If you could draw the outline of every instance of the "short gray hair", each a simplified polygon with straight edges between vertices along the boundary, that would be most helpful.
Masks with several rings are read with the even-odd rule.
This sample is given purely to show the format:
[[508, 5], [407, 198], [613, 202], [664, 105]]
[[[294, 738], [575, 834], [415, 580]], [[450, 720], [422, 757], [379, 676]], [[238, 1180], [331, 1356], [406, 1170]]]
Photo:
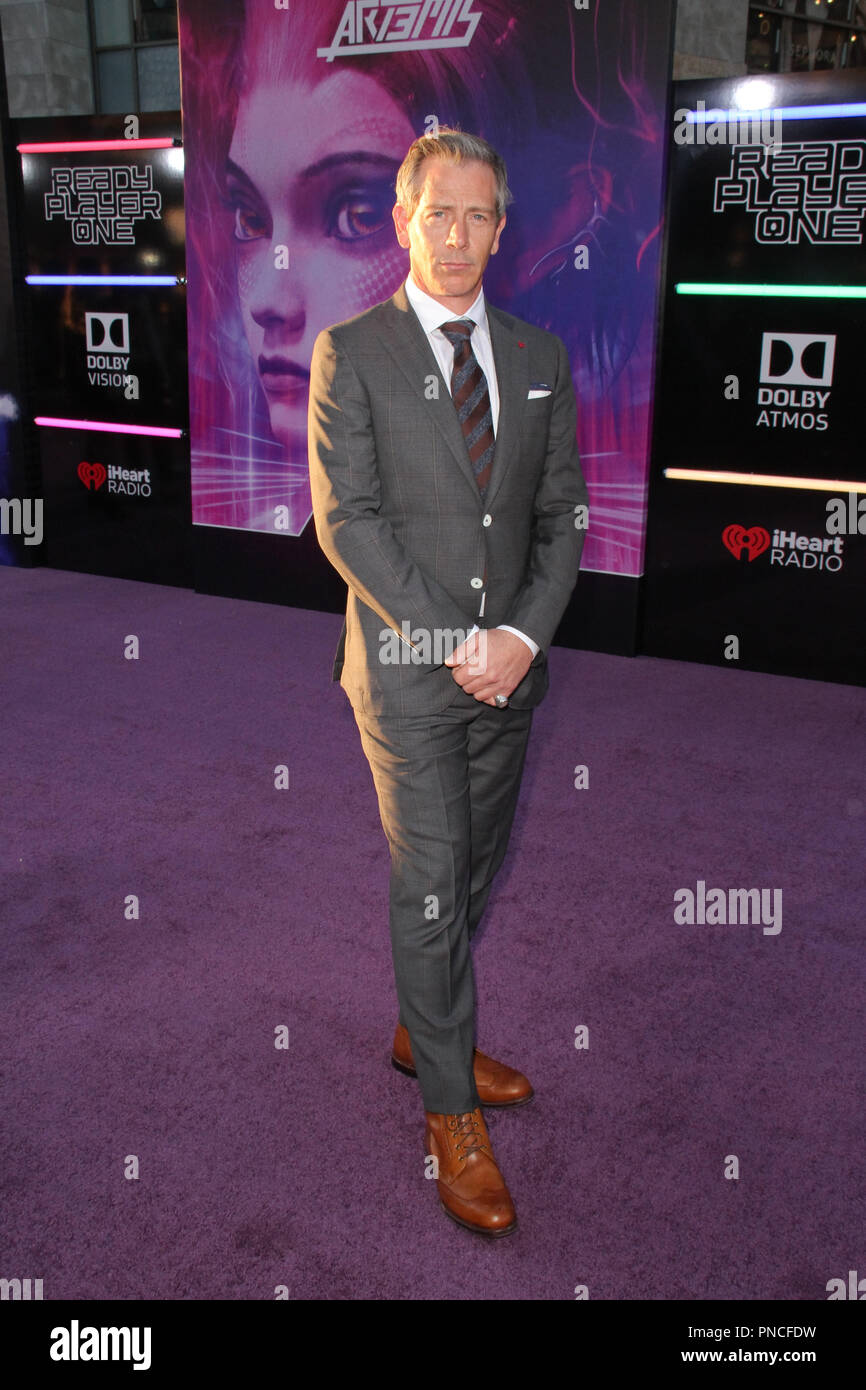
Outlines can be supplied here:
[[398, 171], [396, 182], [397, 201], [405, 210], [409, 218], [413, 215], [420, 201], [419, 174], [423, 161], [429, 157], [438, 158], [453, 163], [471, 160], [479, 161], [492, 169], [496, 180], [496, 217], [500, 220], [513, 197], [508, 187], [506, 166], [502, 158], [484, 138], [444, 126], [437, 133], [422, 136], [414, 141]]

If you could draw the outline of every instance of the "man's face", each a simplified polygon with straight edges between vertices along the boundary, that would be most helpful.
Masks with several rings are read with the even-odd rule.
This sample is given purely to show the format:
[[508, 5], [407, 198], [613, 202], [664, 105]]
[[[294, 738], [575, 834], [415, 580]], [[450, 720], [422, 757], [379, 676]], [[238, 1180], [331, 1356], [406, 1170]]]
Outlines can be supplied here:
[[480, 161], [470, 160], [454, 163], [432, 156], [425, 159], [420, 167], [421, 197], [410, 219], [399, 204], [392, 210], [400, 246], [409, 249], [412, 278], [419, 287], [456, 314], [464, 313], [476, 299], [489, 257], [498, 251], [500, 235], [507, 218], [496, 216], [496, 180], [492, 169]]

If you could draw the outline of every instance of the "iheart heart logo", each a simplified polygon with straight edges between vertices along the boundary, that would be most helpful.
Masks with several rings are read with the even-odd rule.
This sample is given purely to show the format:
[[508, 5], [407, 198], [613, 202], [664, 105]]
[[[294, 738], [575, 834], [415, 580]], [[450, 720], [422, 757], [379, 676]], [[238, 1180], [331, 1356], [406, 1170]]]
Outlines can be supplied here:
[[104, 466], [100, 463], [91, 463], [83, 461], [78, 466], [77, 472], [80, 479], [89, 490], [96, 490], [102, 486], [106, 479], [107, 474]]
[[747, 530], [738, 524], [733, 524], [726, 527], [722, 534], [722, 538], [725, 545], [735, 558], [740, 559], [745, 548], [750, 562], [762, 554], [770, 545], [770, 534], [765, 528], [756, 526]]

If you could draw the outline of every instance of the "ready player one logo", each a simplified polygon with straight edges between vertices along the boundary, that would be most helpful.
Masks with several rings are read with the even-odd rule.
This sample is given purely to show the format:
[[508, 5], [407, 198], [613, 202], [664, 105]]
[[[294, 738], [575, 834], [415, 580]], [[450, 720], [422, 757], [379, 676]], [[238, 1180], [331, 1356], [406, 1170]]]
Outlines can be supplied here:
[[866, 141], [829, 140], [766, 145], [737, 146], [732, 151], [730, 171], [715, 180], [714, 210], [717, 214], [735, 206], [755, 215], [755, 242], [764, 245], [798, 245], [803, 241], [812, 245], [860, 245], [863, 241], [863, 223], [866, 212]]
[[470, 44], [482, 16], [480, 11], [473, 10], [474, 0], [424, 0], [396, 5], [386, 0], [348, 0], [329, 47], [317, 49], [317, 55], [331, 63], [335, 57], [381, 53], [385, 51], [398, 52], [464, 47]]
[[60, 216], [69, 224], [73, 242], [77, 245], [135, 245], [135, 222], [145, 218], [160, 220], [163, 196], [153, 188], [153, 166], [109, 165], [51, 169], [51, 190], [43, 196], [46, 222]]
[[757, 394], [757, 403], [761, 409], [756, 423], [758, 427], [824, 431], [830, 426], [826, 408], [831, 394], [828, 388], [832, 385], [835, 361], [836, 336], [799, 333], [773, 333], [765, 332], [762, 341], [760, 377], [761, 384]]

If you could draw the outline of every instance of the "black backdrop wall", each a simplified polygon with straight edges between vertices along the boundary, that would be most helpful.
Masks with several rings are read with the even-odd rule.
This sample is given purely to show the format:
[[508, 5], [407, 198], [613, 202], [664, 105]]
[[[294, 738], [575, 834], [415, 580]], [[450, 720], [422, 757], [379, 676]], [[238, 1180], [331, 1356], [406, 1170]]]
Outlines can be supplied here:
[[18, 161], [8, 120], [2, 38], [0, 34], [0, 564], [30, 565], [38, 563], [44, 525], [34, 432], [27, 427], [27, 407], [23, 397], [19, 363], [27, 356], [21, 332], [23, 305], [15, 303], [22, 293], [20, 274], [21, 258], [17, 248], [18, 223], [10, 211], [17, 206], [18, 189], [17, 168]]
[[[20, 303], [27, 410], [35, 436], [45, 523], [39, 561], [49, 566], [173, 584], [192, 583], [189, 471], [183, 188], [183, 156], [178, 113], [153, 113], [137, 118], [110, 116], [23, 120], [12, 123], [17, 179], [16, 205], [22, 251], [15, 271]], [[19, 151], [18, 145], [118, 142], [120, 148]], [[157, 137], [169, 142], [166, 148], [148, 148], [135, 144]], [[47, 276], [58, 283], [37, 283]]]
[[[866, 575], [866, 472], [863, 444], [863, 346], [866, 324], [866, 80], [861, 73], [832, 73], [731, 81], [683, 82], [674, 86], [668, 207], [668, 242], [663, 332], [657, 393], [642, 647], [647, 653], [856, 683], [865, 680], [863, 598]], [[772, 112], [762, 125], [707, 118], [742, 110], [756, 95]], [[704, 471], [708, 481], [677, 475]]]

